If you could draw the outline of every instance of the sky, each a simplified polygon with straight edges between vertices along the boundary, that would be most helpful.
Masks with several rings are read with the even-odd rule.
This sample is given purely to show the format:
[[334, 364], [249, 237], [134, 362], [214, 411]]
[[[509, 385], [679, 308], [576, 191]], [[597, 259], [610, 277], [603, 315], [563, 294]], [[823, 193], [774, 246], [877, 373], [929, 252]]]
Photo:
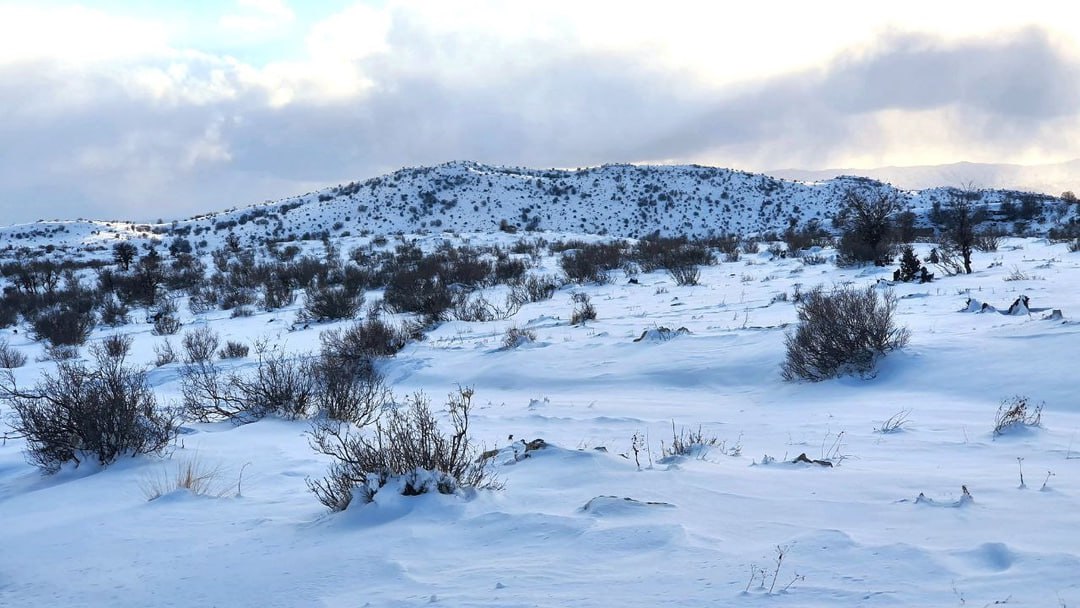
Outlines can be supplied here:
[[935, 164], [961, 161], [1034, 164], [1080, 159], [1080, 27], [1067, 2], [818, 1], [690, 2], [378, 0], [369, 2], [261, 0], [157, 2], [109, 0], [86, 2], [0, 0], [0, 224], [57, 218], [171, 219], [279, 198], [410, 167], [459, 160], [536, 167], [575, 167], [617, 162], [700, 163], [750, 170]]

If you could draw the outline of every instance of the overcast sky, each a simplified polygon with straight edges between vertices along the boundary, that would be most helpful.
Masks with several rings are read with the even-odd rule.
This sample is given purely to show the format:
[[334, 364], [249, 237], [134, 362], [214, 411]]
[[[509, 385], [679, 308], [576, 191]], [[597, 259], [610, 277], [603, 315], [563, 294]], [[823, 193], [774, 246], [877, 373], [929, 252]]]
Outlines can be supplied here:
[[573, 167], [615, 162], [697, 162], [750, 170], [931, 164], [960, 161], [1042, 163], [1080, 158], [1080, 24], [1067, 1], [958, 2], [909, 0], [904, 2], [659, 2], [383, 0], [379, 1], [193, 0], [172, 3], [107, 0], [80, 3], [0, 1], [0, 225], [47, 218], [139, 219], [174, 218], [291, 195], [412, 166], [462, 159], [538, 167]]

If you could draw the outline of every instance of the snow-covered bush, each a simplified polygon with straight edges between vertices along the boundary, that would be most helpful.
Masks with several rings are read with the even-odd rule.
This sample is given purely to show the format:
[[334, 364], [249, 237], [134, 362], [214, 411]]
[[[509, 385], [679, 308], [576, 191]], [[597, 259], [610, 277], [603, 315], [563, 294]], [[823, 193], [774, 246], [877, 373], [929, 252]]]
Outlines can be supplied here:
[[449, 435], [443, 432], [425, 397], [421, 394], [413, 395], [405, 405], [378, 416], [380, 408], [372, 408], [369, 421], [349, 424], [328, 420], [317, 423], [312, 432], [312, 445], [315, 450], [333, 458], [326, 478], [308, 481], [308, 486], [322, 504], [334, 511], [343, 511], [355, 499], [364, 503], [371, 502], [381, 489], [388, 487], [408, 496], [437, 492], [448, 495], [462, 489], [493, 487], [491, 472], [476, 460], [477, 450], [469, 433], [469, 419], [473, 391], [469, 388], [461, 388], [449, 396], [447, 403], [451, 426]]
[[1032, 406], [1028, 397], [1018, 395], [1001, 401], [995, 417], [993, 432], [995, 436], [1003, 435], [1011, 430], [1027, 427], [1038, 427], [1041, 423], [1042, 403]]
[[534, 342], [537, 337], [535, 332], [526, 328], [520, 328], [516, 326], [510, 326], [505, 332], [503, 338], [503, 348], [508, 350], [516, 348], [520, 346]]
[[802, 295], [798, 311], [799, 326], [786, 336], [786, 359], [782, 367], [782, 374], [787, 381], [800, 378], [814, 381], [823, 380], [847, 373], [870, 373], [880, 355], [904, 346], [909, 338], [908, 329], [897, 326], [894, 317], [898, 298], [889, 290], [879, 296], [873, 285], [860, 289], [849, 287], [839, 287], [827, 293], [820, 286]]
[[124, 355], [114, 356], [103, 345], [95, 344], [91, 348], [94, 366], [90, 367], [79, 361], [59, 361], [55, 375], [45, 372], [37, 385], [31, 390], [20, 389], [9, 371], [0, 376], [0, 398], [11, 404], [14, 414], [11, 424], [16, 434], [26, 438], [28, 460], [47, 472], [55, 472], [65, 463], [92, 460], [106, 466], [122, 456], [160, 452], [172, 441], [179, 426], [170, 411], [159, 409], [155, 395], [149, 385], [144, 370], [126, 366]]

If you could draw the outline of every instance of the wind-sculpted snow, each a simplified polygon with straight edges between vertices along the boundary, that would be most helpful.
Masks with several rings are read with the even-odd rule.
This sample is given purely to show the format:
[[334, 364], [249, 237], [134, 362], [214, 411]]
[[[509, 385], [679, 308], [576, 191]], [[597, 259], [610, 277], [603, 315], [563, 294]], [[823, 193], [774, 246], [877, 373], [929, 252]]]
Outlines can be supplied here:
[[[702, 268], [700, 286], [679, 286], [662, 270], [628, 276], [616, 269], [611, 283], [562, 286], [553, 298], [524, 304], [506, 319], [443, 322], [378, 366], [397, 396], [426, 392], [441, 423], [448, 424], [442, 397], [460, 385], [475, 388], [469, 433], [482, 444], [501, 488], [405, 497], [388, 489], [333, 514], [316, 500], [304, 480], [326, 475], [329, 459], [311, 450], [310, 421], [267, 418], [248, 424], [185, 421], [183, 433], [163, 457], [124, 458], [105, 469], [84, 465], [44, 477], [24, 460], [25, 438], [0, 441], [0, 519], [6, 526], [0, 560], [0, 605], [5, 606], [755, 606], [1071, 606], [1080, 604], [1080, 543], [1075, 521], [1080, 502], [1080, 402], [1077, 398], [1076, 355], [1080, 341], [1080, 253], [1045, 239], [1004, 238], [997, 252], [975, 252], [973, 274], [891, 285], [898, 297], [896, 320], [911, 330], [909, 345], [882, 358], [873, 378], [847, 376], [816, 383], [782, 381], [785, 334], [798, 321], [796, 294], [818, 285], [887, 286], [892, 268], [836, 268], [832, 249], [818, 249], [826, 264], [758, 252]], [[234, 317], [227, 310], [179, 311], [186, 330], [209, 326], [225, 340], [276, 345], [300, 359], [320, 350], [320, 333], [349, 322], [294, 324], [302, 300], [282, 309]], [[215, 472], [214, 491], [199, 495], [180, 488], [148, 501], [144, 484], [196, 459]], [[141, 310], [127, 326], [95, 328], [91, 343], [118, 332], [134, 336], [129, 363], [152, 368], [164, 337], [154, 335]], [[23, 325], [0, 329], [0, 337], [29, 360], [12, 372], [24, 387], [55, 366]], [[995, 436], [995, 412], [1002, 400], [1018, 393], [1046, 406], [1037, 425]], [[147, 378], [164, 405], [180, 400], [182, 361], [154, 367]], [[416, 238], [429, 250], [445, 242], [511, 247], [515, 237], [499, 233]], [[589, 294], [598, 318], [573, 326], [569, 319], [577, 292]], [[502, 344], [508, 327], [529, 328], [536, 340], [512, 349]], [[558, 256], [544, 251], [529, 272], [558, 273]], [[979, 313], [984, 302], [1003, 312], [1022, 295], [1029, 298], [1024, 314]], [[252, 373], [257, 357], [221, 360], [231, 370]], [[902, 411], [903, 432], [880, 431]], [[933, 245], [919, 242], [915, 250], [924, 260]], [[484, 288], [493, 302], [506, 286]], [[0, 403], [0, 420], [12, 413]]]

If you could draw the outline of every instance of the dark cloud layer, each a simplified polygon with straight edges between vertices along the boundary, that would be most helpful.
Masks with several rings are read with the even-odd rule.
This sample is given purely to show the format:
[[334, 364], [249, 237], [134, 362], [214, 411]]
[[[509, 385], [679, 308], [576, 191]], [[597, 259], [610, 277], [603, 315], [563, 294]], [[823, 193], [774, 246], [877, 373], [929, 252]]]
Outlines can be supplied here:
[[[1041, 139], [1066, 145], [1060, 126], [1077, 120], [1080, 109], [1080, 65], [1038, 30], [950, 43], [916, 34], [890, 35], [871, 48], [851, 50], [820, 69], [719, 89], [688, 73], [663, 70], [644, 58], [542, 48], [510, 48], [426, 37], [405, 29], [392, 35], [393, 52], [366, 61], [360, 67], [375, 85], [359, 98], [295, 102], [272, 108], [265, 91], [245, 84], [210, 59], [192, 59], [192, 78], [208, 78], [212, 70], [223, 70], [237, 94], [196, 102], [132, 94], [130, 82], [105, 69], [77, 72], [54, 62], [0, 67], [0, 111], [13, 119], [0, 122], [0, 224], [51, 217], [175, 217], [297, 193], [318, 185], [358, 179], [400, 167], [460, 159], [535, 166], [571, 166], [641, 160], [745, 159], [756, 166], [821, 165], [822, 159], [905, 143], [885, 140], [876, 119], [882, 111], [948, 111], [959, 117], [949, 135], [964, 144], [1005, 150]], [[499, 57], [528, 57], [528, 61], [501, 61]], [[484, 55], [473, 67], [468, 58]]]

